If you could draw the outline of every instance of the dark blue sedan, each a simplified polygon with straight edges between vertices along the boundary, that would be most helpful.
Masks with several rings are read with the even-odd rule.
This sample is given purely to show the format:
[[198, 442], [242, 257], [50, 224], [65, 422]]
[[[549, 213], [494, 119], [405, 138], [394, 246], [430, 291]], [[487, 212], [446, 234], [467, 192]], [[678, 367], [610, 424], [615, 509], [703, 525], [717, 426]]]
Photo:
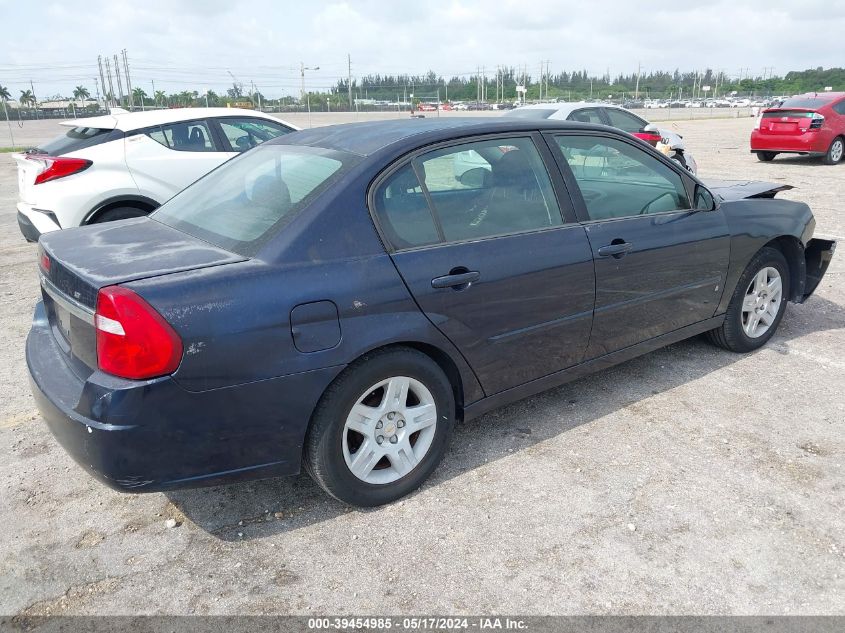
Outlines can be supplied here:
[[812, 237], [815, 222], [807, 205], [773, 198], [780, 187], [763, 183], [706, 185], [658, 152], [618, 129], [565, 122], [445, 118], [345, 125], [298, 132], [265, 144], [219, 167], [147, 217], [42, 235], [39, 248], [43, 301], [38, 304], [26, 351], [34, 395], [54, 435], [83, 467], [111, 487], [127, 491], [148, 491], [298, 473], [302, 465], [328, 493], [350, 504], [369, 506], [390, 502], [414, 490], [433, 472], [445, 451], [454, 423], [701, 332], [723, 347], [740, 353], [759, 348], [775, 333], [788, 301], [802, 302], [813, 292], [827, 268], [836, 243]]

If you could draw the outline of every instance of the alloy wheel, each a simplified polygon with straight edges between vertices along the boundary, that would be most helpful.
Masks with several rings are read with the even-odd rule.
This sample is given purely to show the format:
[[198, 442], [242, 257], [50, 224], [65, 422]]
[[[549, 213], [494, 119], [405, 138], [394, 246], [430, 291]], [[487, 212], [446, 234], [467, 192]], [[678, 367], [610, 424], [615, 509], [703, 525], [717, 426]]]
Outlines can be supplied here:
[[775, 267], [765, 267], [757, 273], [751, 281], [746, 291], [742, 306], [742, 329], [749, 338], [757, 338], [765, 334], [771, 327], [778, 315], [783, 298], [781, 275]]
[[348, 414], [343, 431], [342, 442], [343, 457], [352, 475], [367, 483], [381, 485], [392, 483], [413, 471], [429, 451], [436, 432], [438, 415], [434, 397], [428, 388], [420, 381], [406, 376], [395, 376], [381, 381], [367, 389], [359, 398]]
[[830, 150], [830, 158], [832, 162], [837, 162], [841, 160], [843, 155], [843, 149], [845, 149], [842, 139], [836, 139], [833, 144]]

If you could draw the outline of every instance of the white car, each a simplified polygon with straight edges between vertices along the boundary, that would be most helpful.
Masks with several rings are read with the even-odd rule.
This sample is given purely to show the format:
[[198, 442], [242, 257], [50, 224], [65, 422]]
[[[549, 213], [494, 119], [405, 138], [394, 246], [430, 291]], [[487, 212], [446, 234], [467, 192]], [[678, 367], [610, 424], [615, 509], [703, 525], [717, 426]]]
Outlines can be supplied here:
[[108, 115], [62, 122], [69, 129], [65, 134], [25, 153], [13, 155], [18, 167], [19, 201], [17, 205], [19, 227], [27, 241], [36, 241], [42, 233], [77, 226], [146, 215], [190, 184], [235, 155], [267, 140], [297, 130], [295, 126], [259, 112], [230, 108], [187, 108], [130, 113], [117, 110]]
[[624, 108], [610, 104], [582, 102], [556, 104], [536, 104], [524, 106], [507, 112], [502, 116], [520, 118], [578, 121], [606, 125], [620, 129], [633, 135], [650, 144], [694, 174], [697, 174], [697, 163], [687, 151], [682, 136], [671, 130], [652, 124]]

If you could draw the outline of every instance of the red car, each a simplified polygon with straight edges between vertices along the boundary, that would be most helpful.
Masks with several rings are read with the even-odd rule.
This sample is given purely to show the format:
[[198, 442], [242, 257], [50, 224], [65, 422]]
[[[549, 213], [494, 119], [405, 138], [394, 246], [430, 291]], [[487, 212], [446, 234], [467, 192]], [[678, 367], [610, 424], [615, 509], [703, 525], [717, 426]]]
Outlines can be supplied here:
[[825, 92], [821, 93], [809, 93], [787, 99], [779, 106], [764, 110], [756, 128], [751, 133], [751, 151], [756, 153], [760, 161], [771, 161], [778, 153], [792, 153], [822, 157], [825, 164], [835, 164], [842, 159], [845, 146], [845, 92]]

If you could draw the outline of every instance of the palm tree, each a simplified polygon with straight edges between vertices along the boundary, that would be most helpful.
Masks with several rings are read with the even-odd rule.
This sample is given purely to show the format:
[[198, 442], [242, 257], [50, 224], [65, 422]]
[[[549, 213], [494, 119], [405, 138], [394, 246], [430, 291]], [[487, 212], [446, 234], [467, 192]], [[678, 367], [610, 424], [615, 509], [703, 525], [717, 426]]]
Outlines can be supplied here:
[[132, 93], [134, 101], [140, 102], [143, 111], [147, 96], [146, 92], [142, 88], [138, 87], [133, 89]]
[[156, 91], [155, 92], [155, 101], [157, 106], [161, 103], [167, 104], [167, 97], [165, 92], [160, 90]]
[[75, 99], [81, 103], [85, 99], [90, 98], [90, 92], [83, 86], [77, 86], [73, 91], [73, 95]]
[[34, 95], [31, 90], [22, 90], [21, 95], [19, 100], [22, 106], [23, 105], [31, 106], [36, 104], [36, 100]]
[[9, 100], [11, 99], [11, 95], [7, 87], [0, 85], [0, 98], [4, 101]]

